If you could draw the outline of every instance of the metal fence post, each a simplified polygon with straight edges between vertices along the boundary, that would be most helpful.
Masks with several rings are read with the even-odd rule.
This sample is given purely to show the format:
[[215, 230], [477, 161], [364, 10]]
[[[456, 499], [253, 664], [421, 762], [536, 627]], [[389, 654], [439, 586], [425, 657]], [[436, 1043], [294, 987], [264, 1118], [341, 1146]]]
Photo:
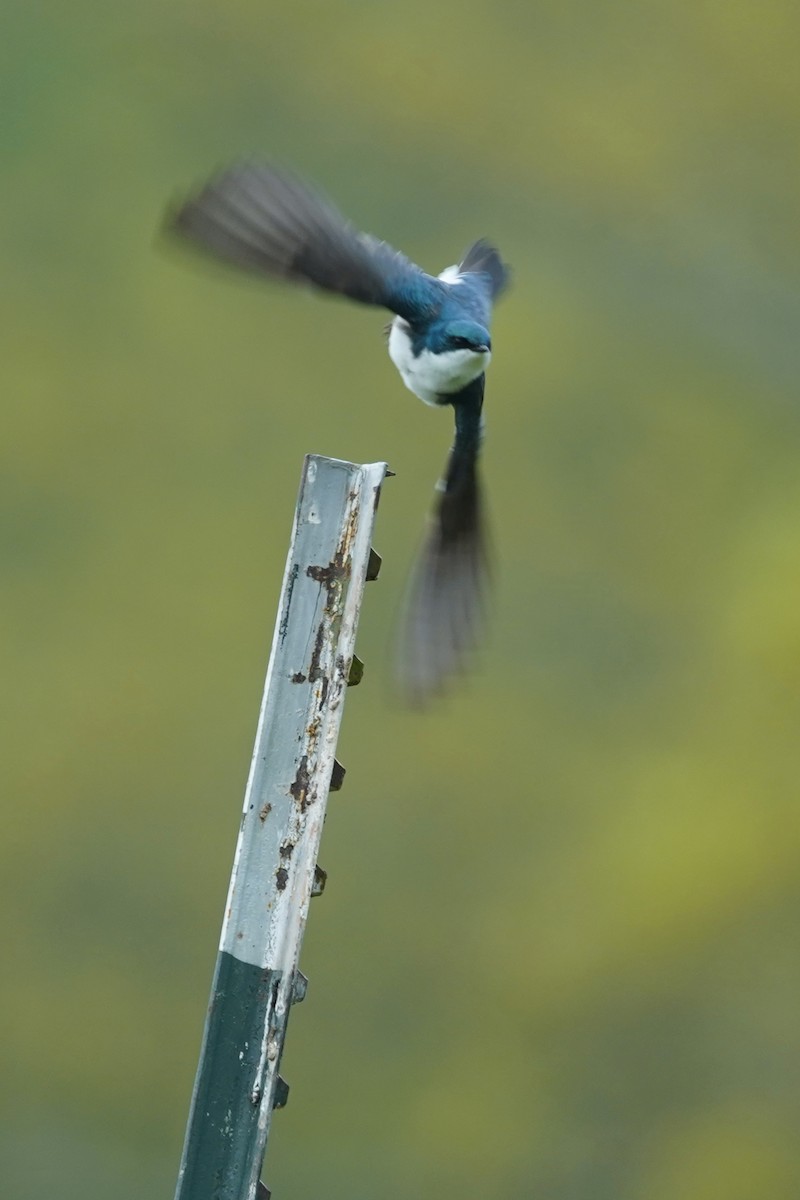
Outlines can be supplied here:
[[359, 465], [312, 455], [305, 460], [262, 703], [177, 1186], [175, 1200], [249, 1200], [269, 1194], [259, 1181], [273, 1108], [284, 1103], [288, 1089], [278, 1074], [290, 1006], [303, 997], [306, 983], [297, 966], [310, 899], [325, 883], [317, 857], [329, 789], [340, 786], [342, 771], [334, 758], [345, 692], [351, 674], [355, 636], [365, 579], [375, 577], [379, 560], [370, 549], [376, 508], [387, 464]]

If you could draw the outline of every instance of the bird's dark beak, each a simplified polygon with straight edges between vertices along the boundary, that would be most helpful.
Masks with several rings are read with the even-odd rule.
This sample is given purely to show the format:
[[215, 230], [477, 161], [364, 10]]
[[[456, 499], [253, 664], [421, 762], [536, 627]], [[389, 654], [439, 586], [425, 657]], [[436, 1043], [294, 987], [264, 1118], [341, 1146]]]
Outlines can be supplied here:
[[475, 351], [478, 353], [486, 353], [490, 351], [490, 346], [487, 344], [480, 344], [475, 347]]

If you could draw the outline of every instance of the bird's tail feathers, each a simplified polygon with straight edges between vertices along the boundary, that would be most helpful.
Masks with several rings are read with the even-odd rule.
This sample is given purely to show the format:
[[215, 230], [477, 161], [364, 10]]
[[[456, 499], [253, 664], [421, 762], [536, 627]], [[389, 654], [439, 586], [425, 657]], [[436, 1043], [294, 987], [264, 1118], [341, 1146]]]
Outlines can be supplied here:
[[486, 275], [491, 282], [492, 296], [496, 297], [507, 287], [510, 280], [510, 271], [507, 265], [503, 262], [497, 249], [487, 239], [480, 239], [471, 246], [467, 251], [459, 265], [459, 273], [480, 273]]
[[398, 664], [399, 685], [406, 699], [418, 706], [443, 689], [449, 678], [463, 671], [481, 635], [485, 620], [489, 560], [478, 463], [480, 436], [480, 407], [464, 416], [456, 410], [457, 428], [456, 436], [412, 582]]

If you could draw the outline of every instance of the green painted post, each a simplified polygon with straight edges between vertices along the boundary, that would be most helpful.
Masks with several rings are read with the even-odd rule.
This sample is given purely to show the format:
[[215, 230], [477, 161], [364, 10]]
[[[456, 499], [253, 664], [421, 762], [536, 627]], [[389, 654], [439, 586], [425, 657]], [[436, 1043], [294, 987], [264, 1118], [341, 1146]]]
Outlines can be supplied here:
[[303, 997], [306, 981], [297, 968], [309, 901], [325, 883], [317, 859], [328, 793], [341, 784], [342, 769], [334, 758], [345, 692], [349, 680], [364, 582], [378, 573], [371, 541], [378, 499], [387, 468], [385, 463], [358, 465], [313, 455], [305, 460], [223, 925], [177, 1186], [175, 1200], [251, 1200], [268, 1194], [259, 1181], [273, 1108], [284, 1103], [288, 1089], [278, 1074], [290, 1006]]

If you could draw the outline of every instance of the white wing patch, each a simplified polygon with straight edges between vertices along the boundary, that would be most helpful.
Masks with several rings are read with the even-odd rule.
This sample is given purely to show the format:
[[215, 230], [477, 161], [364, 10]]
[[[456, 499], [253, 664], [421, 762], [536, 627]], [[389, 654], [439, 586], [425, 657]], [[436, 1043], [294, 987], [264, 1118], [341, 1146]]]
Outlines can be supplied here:
[[438, 278], [443, 281], [451, 285], [459, 284], [463, 283], [463, 276], [459, 273], [459, 269], [458, 265], [447, 266], [439, 275]]

